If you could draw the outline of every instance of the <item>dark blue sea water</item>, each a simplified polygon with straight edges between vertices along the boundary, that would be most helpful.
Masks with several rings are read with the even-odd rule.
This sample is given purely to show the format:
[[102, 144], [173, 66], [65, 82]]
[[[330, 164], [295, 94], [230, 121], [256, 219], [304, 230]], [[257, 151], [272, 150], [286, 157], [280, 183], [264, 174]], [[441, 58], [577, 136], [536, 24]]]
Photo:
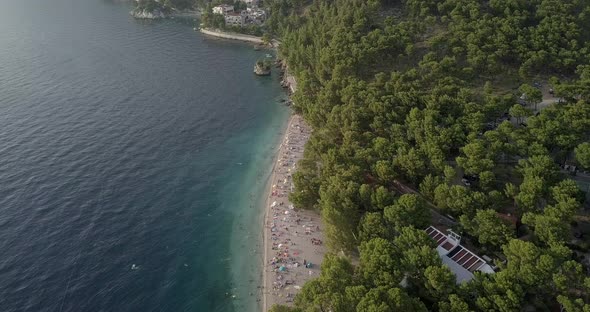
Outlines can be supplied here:
[[141, 22], [128, 17], [128, 4], [99, 0], [0, 0], [0, 211], [0, 311], [256, 311], [260, 279], [261, 200], [271, 160], [289, 111], [277, 102], [284, 97], [276, 78], [257, 78], [251, 73], [254, 62], [268, 52], [255, 50], [247, 44], [207, 39], [192, 30], [194, 20], [176, 20]]

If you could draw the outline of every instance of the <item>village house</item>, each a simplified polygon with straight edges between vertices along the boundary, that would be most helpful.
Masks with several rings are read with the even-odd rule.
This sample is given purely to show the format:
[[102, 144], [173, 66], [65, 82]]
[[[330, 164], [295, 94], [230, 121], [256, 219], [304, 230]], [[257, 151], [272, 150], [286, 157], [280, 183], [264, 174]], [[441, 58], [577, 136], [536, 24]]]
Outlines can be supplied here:
[[226, 26], [235, 26], [242, 27], [245, 25], [246, 21], [246, 17], [244, 14], [232, 12], [233, 13], [228, 13], [224, 15], [225, 21]]
[[266, 18], [266, 13], [263, 9], [255, 8], [248, 8], [245, 10], [241, 12], [246, 15], [246, 21], [249, 23], [260, 24], [264, 23], [264, 22]]
[[254, 7], [258, 6], [259, 0], [241, 0], [245, 3], [246, 3], [248, 7]]
[[222, 4], [223, 5], [219, 5], [212, 8], [214, 9], [212, 10], [214, 14], [219, 14], [223, 15], [234, 12], [234, 8], [232, 5]]
[[495, 273], [492, 267], [483, 259], [460, 244], [461, 236], [449, 230], [448, 235], [433, 226], [431, 226], [426, 229], [426, 233], [437, 243], [437, 252], [443, 263], [445, 265], [455, 274], [457, 284], [470, 281], [474, 276], [474, 272], [477, 271], [490, 274]]
[[230, 5], [223, 4], [223, 5], [216, 6], [212, 9], [214, 14], [219, 14], [224, 16], [225, 24], [227, 26], [235, 26], [242, 27], [248, 24], [252, 24], [259, 25], [263, 24], [266, 18], [266, 12], [262, 9], [257, 8], [253, 7], [249, 7], [245, 10], [240, 11], [239, 13], [234, 11], [234, 7]]

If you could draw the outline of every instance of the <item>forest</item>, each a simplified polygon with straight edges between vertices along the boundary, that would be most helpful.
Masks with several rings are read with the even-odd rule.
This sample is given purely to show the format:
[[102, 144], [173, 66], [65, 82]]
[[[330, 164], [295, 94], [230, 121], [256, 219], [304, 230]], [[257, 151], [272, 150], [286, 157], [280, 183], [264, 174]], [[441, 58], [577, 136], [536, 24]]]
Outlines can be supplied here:
[[[322, 216], [330, 252], [324, 259], [320, 276], [304, 285], [291, 307], [273, 306], [270, 311], [313, 312], [380, 311], [590, 311], [590, 214], [588, 208], [590, 173], [590, 2], [580, 0], [321, 0], [265, 0], [272, 13], [267, 23], [272, 35], [282, 41], [279, 52], [298, 81], [298, 89], [293, 96], [294, 107], [314, 129], [294, 178], [296, 189], [290, 198], [298, 207], [317, 210]], [[495, 274], [475, 272], [472, 281], [457, 284], [455, 276], [437, 254], [435, 242], [425, 232], [426, 227], [439, 224], [442, 218], [448, 221], [446, 227], [462, 236], [462, 243], [478, 254], [490, 256]]]

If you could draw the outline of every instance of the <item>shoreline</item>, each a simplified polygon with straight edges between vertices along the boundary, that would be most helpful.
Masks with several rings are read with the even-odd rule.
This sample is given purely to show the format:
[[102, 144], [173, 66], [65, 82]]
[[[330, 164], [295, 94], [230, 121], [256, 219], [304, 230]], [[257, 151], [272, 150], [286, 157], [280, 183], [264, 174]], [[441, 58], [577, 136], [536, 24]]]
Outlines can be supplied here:
[[[270, 201], [271, 197], [267, 195], [265, 200], [261, 203], [265, 206], [260, 222], [262, 222], [262, 245], [263, 250], [261, 268], [262, 266], [262, 286], [261, 290], [262, 302], [262, 311], [266, 312], [268, 309], [266, 305], [267, 301], [265, 292], [267, 285], [266, 281], [267, 275], [265, 270], [267, 258], [268, 258], [267, 253], [268, 253], [267, 246], [268, 242], [267, 240], [266, 221], [269, 214], [269, 210], [265, 207], [269, 207], [271, 203]], [[281, 147], [284, 140], [292, 123], [293, 119], [295, 115], [291, 113], [287, 121], [286, 127], [281, 131], [284, 131], [281, 136], [281, 139], [279, 143], [279, 147], [272, 159], [272, 166], [270, 175], [266, 183], [264, 188], [265, 192], [272, 193], [272, 186], [275, 179], [275, 173], [276, 165], [279, 159]]]
[[[291, 175], [295, 172], [298, 161], [303, 157], [304, 147], [311, 133], [311, 129], [305, 122], [301, 115], [291, 113], [282, 132], [281, 140], [272, 159], [270, 176], [265, 184], [266, 196], [261, 202], [265, 206], [262, 215], [262, 284], [259, 288], [262, 296], [261, 308], [265, 312], [275, 304], [292, 306], [293, 298], [307, 281], [319, 275], [322, 262], [327, 249], [323, 244], [324, 238], [321, 217], [319, 212], [295, 208], [288, 200], [288, 195], [293, 188]], [[263, 44], [262, 38], [243, 34], [200, 28], [199, 32], [212, 37], [259, 44]], [[285, 73], [281, 83], [286, 85], [292, 93], [296, 91], [297, 86], [294, 78], [288, 72], [287, 66], [283, 66]], [[277, 48], [280, 42], [274, 39], [271, 48]]]
[[212, 37], [223, 39], [233, 40], [254, 43], [265, 46], [266, 48], [277, 49], [281, 42], [273, 38], [271, 44], [268, 45], [264, 43], [262, 37], [232, 32], [225, 32], [218, 29], [199, 28], [199, 32], [205, 35]]
[[[292, 300], [307, 280], [317, 277], [319, 273], [325, 250], [321, 219], [320, 215], [314, 211], [297, 209], [288, 201], [288, 195], [293, 188], [291, 175], [295, 172], [297, 163], [302, 158], [305, 144], [309, 138], [311, 131], [300, 115], [292, 114], [289, 119], [286, 130], [273, 162], [271, 177], [267, 184], [268, 194], [265, 201], [263, 231], [263, 265], [262, 310], [266, 311], [275, 304], [292, 305]], [[311, 263], [311, 267], [306, 267], [303, 263]]]
[[225, 39], [235, 40], [255, 43], [259, 44], [263, 44], [263, 38], [250, 35], [236, 33], [230, 32], [225, 32], [218, 30], [214, 30], [203, 28], [199, 28], [199, 31], [203, 34], [214, 37]]

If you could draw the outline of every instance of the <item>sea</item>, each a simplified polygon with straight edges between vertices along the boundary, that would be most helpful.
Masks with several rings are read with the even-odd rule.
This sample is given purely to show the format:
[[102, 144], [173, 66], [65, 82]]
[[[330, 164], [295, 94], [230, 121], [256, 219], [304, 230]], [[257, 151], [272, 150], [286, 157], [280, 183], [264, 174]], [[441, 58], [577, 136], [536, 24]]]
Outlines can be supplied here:
[[0, 171], [0, 312], [24, 311], [259, 311], [262, 279], [262, 214], [272, 162], [290, 113], [280, 101], [286, 98], [275, 73], [270, 77], [256, 77], [253, 73], [254, 62], [272, 52], [255, 50], [251, 44], [208, 38], [192, 29], [200, 23], [192, 17], [140, 22], [129, 16], [130, 3], [110, 0], [0, 0]]

